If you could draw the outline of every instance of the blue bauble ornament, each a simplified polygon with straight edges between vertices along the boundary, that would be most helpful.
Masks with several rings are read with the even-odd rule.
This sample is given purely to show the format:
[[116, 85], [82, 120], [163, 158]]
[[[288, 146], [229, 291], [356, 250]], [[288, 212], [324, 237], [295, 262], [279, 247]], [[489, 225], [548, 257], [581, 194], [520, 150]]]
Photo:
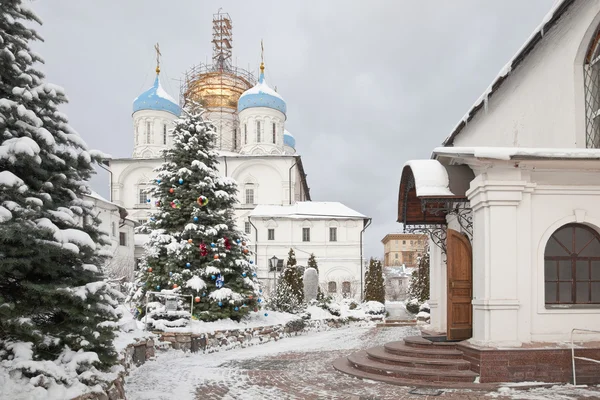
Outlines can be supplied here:
[[150, 218], [151, 221], [155, 221], [156, 219], [153, 217]]
[[189, 268], [191, 267], [191, 263], [187, 262], [189, 263], [186, 263], [186, 267]]
[[253, 274], [253, 277], [257, 277], [257, 275], [255, 271]]
[[268, 313], [264, 313], [264, 316], [267, 317], [268, 315]]
[[242, 276], [245, 277], [248, 275], [244, 272], [243, 274], [242, 272]]
[[146, 201], [148, 203], [152, 202], [150, 201], [152, 200], [148, 198]]
[[220, 306], [221, 308], [223, 304], [220, 300], [218, 303], [219, 308]]
[[262, 293], [264, 291], [261, 289], [259, 289], [259, 293]]
[[238, 239], [235, 241], [239, 244], [241, 241], [242, 240]]
[[216, 276], [215, 275], [211, 275], [211, 279], [214, 280], [216, 279]]
[[193, 216], [193, 221], [196, 222], [198, 222], [199, 219], [196, 215], [194, 218]]
[[202, 297], [205, 297], [206, 295], [205, 291], [204, 293], [203, 291]]
[[240, 308], [236, 307], [235, 306], [234, 311], [238, 311], [239, 309]]
[[156, 181], [159, 185], [161, 183], [161, 179], [156, 179]]
[[173, 272], [169, 272], [169, 276], [172, 276], [173, 274]]
[[211, 247], [214, 248], [216, 247], [216, 244], [215, 243], [211, 243]]
[[252, 264], [254, 263], [253, 260], [250, 260], [249, 263]]
[[160, 290], [160, 286], [158, 284], [156, 287], [156, 290]]
[[178, 182], [180, 183], [178, 184], [183, 184], [184, 182], [184, 181], [181, 177]]
[[259, 297], [258, 302], [261, 303], [262, 301], [261, 297], [260, 299]]

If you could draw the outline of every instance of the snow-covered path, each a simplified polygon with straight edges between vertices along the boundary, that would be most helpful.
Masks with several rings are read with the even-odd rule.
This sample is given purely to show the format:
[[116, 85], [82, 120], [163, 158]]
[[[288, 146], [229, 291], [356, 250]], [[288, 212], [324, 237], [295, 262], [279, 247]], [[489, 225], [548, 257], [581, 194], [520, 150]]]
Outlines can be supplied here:
[[403, 302], [386, 302], [385, 306], [388, 313], [388, 319], [401, 320], [409, 319], [414, 318], [409, 315]]
[[[374, 400], [395, 399], [423, 399], [428, 397], [408, 393], [413, 388], [401, 387], [357, 379], [335, 371], [331, 365], [332, 361], [355, 350], [378, 345], [418, 333], [414, 327], [375, 328], [352, 327], [290, 338], [262, 345], [211, 354], [195, 354], [172, 351], [160, 354], [156, 360], [148, 362], [133, 372], [126, 382], [128, 400], [244, 399], [370, 399]], [[556, 399], [567, 400], [581, 398], [600, 398], [599, 388], [587, 389], [541, 389], [533, 392], [510, 390], [492, 393], [465, 391], [444, 391], [437, 399]]]

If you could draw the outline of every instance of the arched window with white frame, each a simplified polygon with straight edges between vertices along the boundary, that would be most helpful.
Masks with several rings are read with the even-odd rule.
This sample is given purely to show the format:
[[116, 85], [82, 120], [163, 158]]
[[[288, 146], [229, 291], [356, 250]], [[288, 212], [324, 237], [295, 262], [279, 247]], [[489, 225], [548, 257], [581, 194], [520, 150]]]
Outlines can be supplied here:
[[586, 148], [600, 148], [600, 25], [593, 36], [587, 51], [583, 65], [584, 73], [584, 89], [586, 116]]

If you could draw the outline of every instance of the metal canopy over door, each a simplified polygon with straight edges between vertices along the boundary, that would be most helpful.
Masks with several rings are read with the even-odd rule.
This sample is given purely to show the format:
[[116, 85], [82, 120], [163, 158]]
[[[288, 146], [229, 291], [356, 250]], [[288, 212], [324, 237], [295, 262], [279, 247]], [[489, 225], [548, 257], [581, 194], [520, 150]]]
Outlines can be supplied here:
[[456, 231], [449, 229], [447, 231], [447, 265], [448, 287], [447, 291], [448, 295], [447, 322], [447, 340], [463, 340], [471, 338], [472, 332], [472, 248], [468, 238]]

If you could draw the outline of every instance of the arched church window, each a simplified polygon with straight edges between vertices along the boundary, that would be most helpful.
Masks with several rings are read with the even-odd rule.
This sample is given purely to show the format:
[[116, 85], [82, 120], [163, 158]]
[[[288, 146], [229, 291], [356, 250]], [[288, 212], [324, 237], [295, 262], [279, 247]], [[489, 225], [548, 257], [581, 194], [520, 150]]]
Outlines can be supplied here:
[[596, 231], [585, 225], [579, 224], [567, 224], [553, 233], [546, 245], [544, 259], [545, 301], [546, 305], [581, 304], [600, 304], [600, 236]]
[[246, 184], [245, 189], [245, 204], [251, 204], [249, 205], [255, 204], [254, 197], [254, 185], [252, 184]]
[[146, 144], [149, 144], [151, 140], [151, 123], [152, 122], [148, 121], [146, 123]]
[[277, 143], [276, 142], [276, 125], [274, 121], [272, 124], [272, 136], [273, 144]]
[[167, 143], [167, 125], [165, 124], [163, 124], [163, 144], [166, 145]]
[[259, 143], [261, 142], [261, 123], [260, 121], [256, 121], [256, 142]]
[[248, 143], [247, 134], [247, 124], [244, 124], [244, 144], [247, 144]]
[[328, 283], [328, 293], [336, 293], [337, 291], [337, 283], [335, 281], [331, 281], [329, 282]]
[[586, 148], [600, 148], [600, 25], [596, 30], [585, 57], [583, 68], [584, 68], [584, 92], [586, 108]]

